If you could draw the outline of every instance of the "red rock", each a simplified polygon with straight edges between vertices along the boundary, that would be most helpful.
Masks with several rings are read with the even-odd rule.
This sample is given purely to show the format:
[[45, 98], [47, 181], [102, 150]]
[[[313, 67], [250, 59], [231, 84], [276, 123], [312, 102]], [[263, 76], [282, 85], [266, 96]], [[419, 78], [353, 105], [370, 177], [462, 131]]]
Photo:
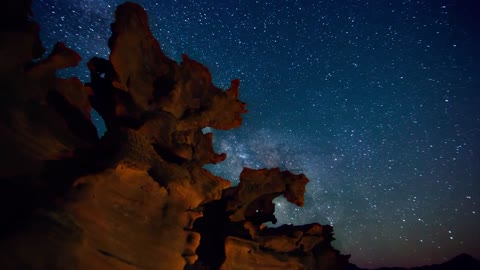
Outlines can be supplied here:
[[[274, 198], [283, 195], [290, 201], [303, 206], [303, 197], [308, 180], [303, 174], [297, 175], [277, 169], [268, 169], [254, 170], [246, 168], [241, 172], [239, 185], [225, 190], [221, 200], [208, 203], [205, 207], [205, 215], [197, 221], [193, 228], [202, 236], [198, 250], [199, 260], [195, 265], [209, 265], [213, 269], [343, 269], [348, 262], [348, 256], [340, 255], [330, 244], [333, 239], [331, 227], [318, 224], [312, 224], [300, 226], [286, 225], [276, 228], [269, 228], [262, 224], [268, 221], [276, 222], [274, 215], [275, 205], [271, 202]], [[210, 259], [215, 256], [219, 259]]]
[[[127, 2], [117, 8], [109, 42], [111, 52], [109, 60], [97, 58], [90, 59], [91, 82], [84, 86], [77, 78], [60, 79], [55, 76], [57, 70], [78, 65], [80, 56], [61, 42], [57, 44], [50, 55], [35, 62], [42, 52], [36, 24], [29, 20], [28, 1], [16, 2], [8, 0], [8, 7], [17, 15], [6, 17], [17, 26], [9, 27], [1, 20], [0, 55], [6, 59], [0, 66], [0, 80], [5, 87], [0, 100], [0, 144], [2, 148], [0, 170], [3, 188], [0, 192], [2, 216], [0, 246], [0, 269], [286, 269], [339, 269], [347, 260], [329, 245], [333, 239], [330, 227], [317, 224], [268, 228], [262, 223], [275, 220], [272, 199], [281, 195], [301, 207], [308, 178], [277, 169], [252, 170], [247, 168], [242, 172], [240, 186], [229, 188], [231, 182], [214, 175], [202, 167], [206, 164], [222, 162], [227, 155], [214, 153], [212, 133], [204, 134], [201, 129], [208, 127], [227, 130], [241, 126], [245, 104], [239, 100], [239, 80], [233, 80], [230, 88], [225, 91], [213, 85], [211, 75], [206, 67], [184, 55], [182, 63], [178, 64], [165, 55], [149, 29], [147, 14], [139, 5]], [[99, 140], [89, 115], [92, 106], [104, 119], [109, 131]], [[15, 46], [22, 39], [21, 46]]]
[[266, 215], [272, 215], [275, 207], [271, 201], [277, 196], [282, 195], [289, 201], [303, 207], [305, 187], [309, 180], [303, 174], [299, 175], [295, 175], [287, 171], [280, 171], [278, 168], [269, 170], [265, 169], [259, 170], [244, 168], [240, 176], [240, 183], [237, 189], [233, 189], [227, 192], [226, 196], [231, 197], [228, 202], [226, 211], [231, 211], [234, 213], [229, 217], [233, 222], [245, 220], [253, 216]]

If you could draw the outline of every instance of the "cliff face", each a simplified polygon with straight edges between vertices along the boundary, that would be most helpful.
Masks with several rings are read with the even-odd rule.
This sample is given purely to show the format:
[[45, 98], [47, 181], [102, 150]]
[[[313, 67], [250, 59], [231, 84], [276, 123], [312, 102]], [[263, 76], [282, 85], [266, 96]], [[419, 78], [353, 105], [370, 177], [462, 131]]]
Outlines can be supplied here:
[[[240, 126], [246, 105], [238, 99], [239, 80], [232, 81], [231, 87], [225, 91], [214, 86], [208, 69], [185, 55], [181, 64], [166, 57], [149, 29], [146, 11], [134, 3], [125, 3], [117, 8], [110, 38], [108, 42], [111, 52], [109, 59], [92, 58], [88, 63], [92, 81], [84, 86], [77, 78], [61, 79], [54, 77], [57, 70], [77, 65], [81, 56], [59, 42], [48, 57], [39, 59], [43, 51], [38, 35], [38, 25], [29, 20], [28, 1], [21, 2], [10, 0], [7, 5], [10, 18], [1, 20], [0, 79], [2, 85], [0, 129], [1, 159], [0, 167], [2, 211], [0, 265], [2, 269], [342, 269], [348, 260], [331, 247], [332, 227], [316, 224], [267, 228], [262, 223], [275, 220], [273, 198], [283, 195], [291, 202], [302, 206], [307, 177], [276, 169], [266, 170], [244, 169], [239, 186], [229, 188], [230, 182], [214, 175], [202, 167], [206, 164], [222, 162], [227, 155], [214, 153], [211, 133], [204, 134], [201, 129], [208, 127], [227, 130]], [[98, 111], [105, 121], [108, 131], [100, 140], [90, 119], [91, 108]]]

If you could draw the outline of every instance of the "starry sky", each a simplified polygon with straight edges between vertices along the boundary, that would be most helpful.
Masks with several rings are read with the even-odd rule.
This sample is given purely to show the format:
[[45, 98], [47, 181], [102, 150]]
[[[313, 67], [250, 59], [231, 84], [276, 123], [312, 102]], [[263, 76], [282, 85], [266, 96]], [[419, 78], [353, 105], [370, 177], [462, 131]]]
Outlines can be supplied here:
[[[179, 62], [182, 52], [209, 67], [216, 85], [226, 89], [233, 78], [241, 79], [240, 98], [248, 104], [242, 127], [231, 131], [214, 131], [214, 142], [217, 152], [227, 152], [227, 161], [208, 168], [218, 175], [237, 183], [239, 174], [244, 166], [255, 168], [276, 167], [306, 174], [309, 179], [304, 208], [298, 208], [281, 198], [276, 200], [276, 215], [280, 224], [290, 223], [297, 224], [316, 222], [334, 225], [336, 240], [333, 244], [344, 253], [352, 254], [351, 261], [361, 267], [406, 266], [440, 263], [462, 252], [480, 257], [480, 122], [480, 9], [477, 0], [337, 0], [309, 1], [305, 0], [165, 1], [137, 1], [148, 10], [152, 31], [167, 55]], [[89, 81], [86, 61], [94, 56], [108, 57], [107, 41], [115, 7], [123, 1], [112, 0], [33, 0], [34, 19], [41, 24], [41, 36], [45, 47], [50, 51], [56, 41], [62, 41], [82, 55], [83, 61], [79, 67], [59, 72], [60, 77], [78, 76], [84, 83]], [[106, 131], [99, 116], [93, 113], [100, 135]]]

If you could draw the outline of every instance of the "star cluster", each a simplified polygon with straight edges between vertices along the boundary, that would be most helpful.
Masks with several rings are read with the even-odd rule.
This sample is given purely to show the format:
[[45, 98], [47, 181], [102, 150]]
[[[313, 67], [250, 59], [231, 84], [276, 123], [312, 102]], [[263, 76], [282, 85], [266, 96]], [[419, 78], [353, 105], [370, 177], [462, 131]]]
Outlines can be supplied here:
[[[480, 9], [476, 0], [456, 1], [371, 0], [319, 1], [290, 0], [184, 1], [179, 0], [163, 1], [137, 1], [148, 10], [152, 31], [167, 55], [179, 61], [183, 52], [208, 66], [217, 85], [226, 88], [233, 77], [241, 79], [241, 99], [249, 105], [242, 128], [230, 131], [214, 131], [216, 152], [227, 152], [227, 161], [209, 168], [215, 173], [236, 183], [243, 166], [255, 168], [276, 167], [306, 174], [309, 180], [304, 208], [298, 208], [281, 198], [276, 200], [276, 215], [280, 224], [317, 222], [334, 225], [337, 240], [333, 243], [344, 253], [352, 253], [351, 262], [364, 267], [421, 265], [442, 262], [464, 251], [480, 258], [480, 235], [477, 231], [480, 226], [480, 51]], [[85, 81], [89, 80], [85, 62], [93, 56], [108, 57], [107, 41], [115, 7], [122, 1], [109, 0], [93, 1], [36, 0], [33, 4], [34, 19], [41, 24], [43, 44], [50, 50], [56, 41], [62, 41], [81, 54], [84, 60], [79, 67], [61, 72], [59, 76], [76, 76]], [[106, 131], [99, 116], [94, 114], [100, 135]]]

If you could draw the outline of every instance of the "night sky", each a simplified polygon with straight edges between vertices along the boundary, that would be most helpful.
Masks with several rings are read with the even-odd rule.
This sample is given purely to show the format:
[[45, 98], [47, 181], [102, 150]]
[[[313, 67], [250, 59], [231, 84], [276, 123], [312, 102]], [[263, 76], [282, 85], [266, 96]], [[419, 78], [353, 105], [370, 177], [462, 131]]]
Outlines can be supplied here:
[[[363, 267], [423, 265], [442, 262], [462, 252], [480, 257], [480, 52], [480, 1], [410, 0], [243, 1], [165, 1], [139, 1], [149, 12], [152, 31], [167, 55], [179, 62], [182, 52], [209, 67], [216, 85], [226, 89], [234, 77], [241, 80], [240, 98], [248, 104], [242, 127], [231, 131], [214, 132], [215, 150], [227, 153], [227, 161], [208, 168], [218, 175], [237, 183], [242, 167], [279, 167], [297, 173], [305, 173], [309, 179], [304, 208], [298, 208], [281, 199], [276, 200], [278, 222], [298, 224], [315, 222], [334, 225], [336, 240], [333, 244], [344, 253], [352, 253], [351, 262]], [[64, 77], [76, 76], [85, 82], [89, 82], [86, 61], [94, 56], [108, 57], [107, 41], [115, 7], [122, 1], [104, 0], [33, 0], [34, 19], [41, 24], [41, 37], [49, 52], [56, 41], [62, 41], [82, 55], [83, 61], [79, 67], [58, 74]], [[97, 114], [94, 119], [101, 135], [106, 131]]]

